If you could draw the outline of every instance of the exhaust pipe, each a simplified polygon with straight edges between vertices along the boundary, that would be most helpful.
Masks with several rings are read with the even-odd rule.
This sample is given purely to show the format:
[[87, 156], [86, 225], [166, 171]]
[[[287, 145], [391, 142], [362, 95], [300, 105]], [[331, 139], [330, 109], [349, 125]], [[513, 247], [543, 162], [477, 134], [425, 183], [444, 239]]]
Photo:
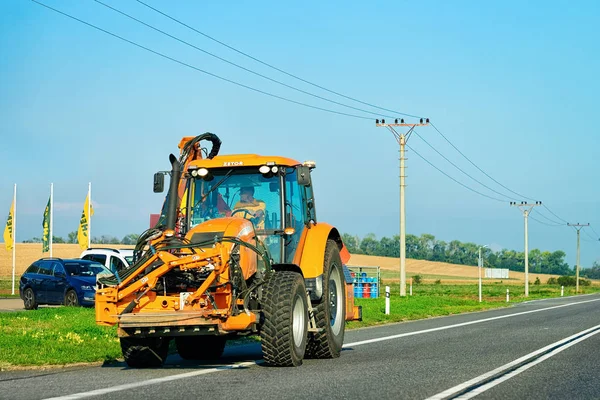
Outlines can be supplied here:
[[178, 196], [178, 187], [182, 172], [181, 164], [173, 154], [170, 154], [169, 159], [172, 165], [170, 185], [168, 194], [169, 202], [167, 207], [166, 224], [166, 228], [171, 230], [175, 229], [177, 218]]

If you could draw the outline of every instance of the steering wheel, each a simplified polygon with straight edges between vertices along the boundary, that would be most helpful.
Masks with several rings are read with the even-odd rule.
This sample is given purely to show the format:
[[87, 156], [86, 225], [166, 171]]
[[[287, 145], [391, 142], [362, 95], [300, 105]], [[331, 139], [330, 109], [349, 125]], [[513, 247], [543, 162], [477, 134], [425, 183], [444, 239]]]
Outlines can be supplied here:
[[254, 216], [253, 213], [248, 210], [244, 208], [240, 208], [233, 210], [231, 213], [231, 217], [233, 217], [236, 213], [243, 212], [244, 212], [243, 218], [247, 218], [248, 215]]

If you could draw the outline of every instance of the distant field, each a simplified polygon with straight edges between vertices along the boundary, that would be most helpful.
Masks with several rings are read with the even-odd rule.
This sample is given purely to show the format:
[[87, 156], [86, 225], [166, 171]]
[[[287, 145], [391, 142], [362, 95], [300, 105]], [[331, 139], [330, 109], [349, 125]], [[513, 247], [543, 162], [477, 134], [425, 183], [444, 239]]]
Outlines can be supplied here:
[[[433, 282], [440, 279], [444, 283], [451, 283], [455, 284], [472, 282], [478, 279], [478, 272], [477, 267], [421, 260], [406, 259], [407, 279], [417, 274], [421, 275], [425, 282]], [[348, 266], [380, 266], [382, 279], [392, 281], [399, 281], [399, 258], [394, 258], [360, 255], [352, 255]], [[42, 253], [42, 247], [40, 243], [17, 243], [16, 252], [16, 275], [17, 279], [32, 262], [43, 257], [49, 257], [49, 253]], [[12, 253], [6, 250], [4, 244], [0, 244], [0, 284], [0, 294], [6, 294], [7, 282], [11, 278], [12, 270]], [[54, 244], [53, 249], [53, 256], [63, 258], [77, 258], [82, 252], [78, 244]], [[524, 273], [509, 271], [510, 280], [504, 279], [503, 282], [509, 284], [517, 284], [524, 281]], [[557, 275], [539, 274], [530, 273], [529, 280], [533, 283], [538, 276], [543, 284], [551, 277], [558, 277]], [[95, 247], [131, 248], [133, 246], [118, 245], [91, 245]], [[484, 279], [489, 283], [500, 282], [500, 279]], [[600, 285], [599, 281], [593, 281], [595, 285]]]
[[[467, 283], [478, 279], [478, 268], [474, 266], [468, 266], [422, 260], [406, 259], [406, 267], [407, 279], [418, 274], [427, 282], [433, 282], [439, 279], [443, 282], [450, 283]], [[383, 257], [362, 255], [352, 255], [348, 265], [351, 266], [380, 266], [382, 279], [399, 281], [399, 267], [400, 263], [398, 258]], [[502, 281], [505, 283], [520, 283], [524, 282], [524, 273], [521, 272], [509, 271], [509, 279], [484, 279], [489, 283]], [[538, 276], [542, 283], [546, 283], [549, 277], [557, 277], [560, 275], [529, 273], [529, 281], [533, 283]], [[598, 281], [593, 281], [593, 285], [600, 284]]]

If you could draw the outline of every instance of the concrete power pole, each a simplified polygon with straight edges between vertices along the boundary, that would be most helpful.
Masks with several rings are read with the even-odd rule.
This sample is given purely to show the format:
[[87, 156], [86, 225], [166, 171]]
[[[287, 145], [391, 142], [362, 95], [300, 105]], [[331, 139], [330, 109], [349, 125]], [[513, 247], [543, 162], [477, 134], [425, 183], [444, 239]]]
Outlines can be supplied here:
[[[406, 258], [405, 233], [405, 159], [405, 146], [410, 135], [416, 126], [427, 126], [430, 120], [421, 118], [419, 122], [413, 124], [404, 122], [404, 119], [395, 119], [394, 123], [386, 124], [384, 119], [380, 120], [376, 119], [376, 127], [387, 127], [392, 133], [400, 146], [400, 296], [406, 296], [406, 275], [405, 262]], [[409, 127], [410, 129], [404, 134], [399, 134], [393, 127]]]
[[537, 201], [534, 203], [527, 203], [522, 201], [521, 203], [514, 202], [510, 202], [510, 206], [517, 206], [522, 211], [524, 218], [524, 239], [525, 273], [525, 297], [529, 296], [528, 266], [528, 217], [533, 208], [533, 207], [542, 205], [542, 201]]
[[575, 228], [577, 232], [577, 243], [576, 264], [576, 293], [579, 293], [579, 279], [580, 259], [580, 232], [583, 227], [590, 226], [590, 224], [589, 223], [585, 224], [578, 224], [580, 223], [575, 224], [567, 223], [568, 226], [575, 227]]

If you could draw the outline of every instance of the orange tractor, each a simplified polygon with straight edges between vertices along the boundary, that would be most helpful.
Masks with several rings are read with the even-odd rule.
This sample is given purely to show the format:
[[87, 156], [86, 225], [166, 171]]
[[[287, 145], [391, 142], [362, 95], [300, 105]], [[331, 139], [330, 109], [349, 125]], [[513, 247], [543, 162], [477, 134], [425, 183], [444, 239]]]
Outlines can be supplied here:
[[[159, 224], [140, 235], [135, 251], [135, 261], [131, 267], [113, 276], [99, 277], [96, 298], [96, 320], [99, 325], [117, 325], [122, 350], [126, 363], [132, 367], [160, 367], [167, 356], [170, 341], [174, 340], [179, 355], [185, 359], [219, 359], [229, 338], [247, 335], [260, 335], [264, 360], [270, 366], [299, 366], [304, 358], [333, 358], [339, 356], [344, 338], [345, 320], [361, 319], [361, 310], [354, 302], [351, 276], [345, 265], [349, 257], [338, 230], [329, 224], [317, 221], [311, 174], [314, 162], [301, 163], [288, 158], [244, 154], [217, 156], [221, 143], [216, 135], [208, 133], [196, 137], [184, 137], [179, 145], [181, 157], [170, 156], [172, 171], [154, 174], [154, 192], [163, 192], [165, 174], [170, 174], [170, 185]], [[213, 143], [210, 153], [200, 145], [203, 140]]]

